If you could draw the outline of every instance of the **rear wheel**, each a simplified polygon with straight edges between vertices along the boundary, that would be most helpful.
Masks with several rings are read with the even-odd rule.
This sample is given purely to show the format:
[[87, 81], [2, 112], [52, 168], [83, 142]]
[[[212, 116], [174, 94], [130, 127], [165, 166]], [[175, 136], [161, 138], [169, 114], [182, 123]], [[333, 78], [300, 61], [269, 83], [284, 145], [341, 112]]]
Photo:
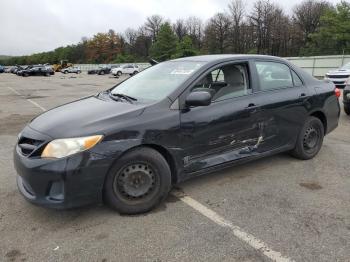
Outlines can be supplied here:
[[66, 74], [69, 72], [65, 71], [62, 73]]
[[305, 160], [310, 159], [317, 155], [322, 146], [324, 135], [324, 128], [323, 124], [320, 119], [311, 116], [307, 118], [298, 136], [297, 140], [296, 145], [291, 154], [295, 157], [299, 159]]
[[121, 77], [120, 76], [123, 74], [121, 73], [123, 72], [119, 71], [117, 72], [117, 76]]
[[345, 106], [344, 104], [344, 112], [348, 115], [350, 115], [350, 106]]
[[147, 212], [159, 204], [167, 196], [171, 186], [171, 173], [168, 163], [160, 153], [150, 148], [144, 147], [139, 147], [127, 153], [121, 158], [117, 162], [112, 168], [107, 176], [104, 187], [104, 194], [105, 200], [109, 205], [120, 213], [127, 214], [135, 214]]
[[98, 74], [103, 75], [106, 73], [103, 71], [102, 71]]

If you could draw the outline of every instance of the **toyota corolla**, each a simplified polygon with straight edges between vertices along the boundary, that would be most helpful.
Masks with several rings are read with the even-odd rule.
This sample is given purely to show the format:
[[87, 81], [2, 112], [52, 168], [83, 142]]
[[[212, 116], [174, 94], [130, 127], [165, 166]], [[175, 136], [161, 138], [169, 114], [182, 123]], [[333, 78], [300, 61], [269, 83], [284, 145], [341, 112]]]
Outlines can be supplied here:
[[17, 181], [19, 190], [26, 199], [35, 204], [55, 208], [69, 208], [103, 201], [120, 213], [133, 214], [149, 211], [166, 198], [172, 186], [189, 178], [237, 164], [283, 152], [289, 152], [294, 157], [305, 160], [315, 157], [321, 148], [324, 136], [337, 127], [340, 110], [338, 99], [340, 93], [331, 82], [317, 80], [284, 59], [269, 56], [247, 55], [212, 55], [183, 58], [157, 64], [105, 91], [52, 109], [33, 119], [19, 135], [14, 152], [14, 163], [18, 174]]

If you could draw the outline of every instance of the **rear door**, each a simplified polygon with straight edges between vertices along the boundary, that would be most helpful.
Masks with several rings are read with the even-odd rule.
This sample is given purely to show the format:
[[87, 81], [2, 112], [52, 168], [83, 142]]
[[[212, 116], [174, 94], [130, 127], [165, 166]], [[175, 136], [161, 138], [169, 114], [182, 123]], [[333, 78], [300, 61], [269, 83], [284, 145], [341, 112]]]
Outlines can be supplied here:
[[207, 90], [213, 94], [212, 103], [208, 106], [187, 108], [181, 111], [180, 115], [181, 127], [181, 136], [184, 147], [184, 155], [183, 159], [185, 172], [189, 173], [241, 158], [246, 157], [251, 155], [251, 149], [259, 143], [260, 131], [260, 125], [258, 121], [260, 112], [259, 108], [254, 105], [256, 103], [253, 91], [254, 86], [250, 76], [249, 61], [241, 61], [241, 62], [227, 64], [213, 68], [193, 85], [190, 89], [188, 93], [202, 90]]
[[293, 147], [300, 129], [304, 122], [308, 114], [307, 112], [308, 100], [310, 97], [309, 89], [305, 86], [301, 78], [285, 63], [277, 61], [255, 60], [255, 68], [259, 81], [259, 89], [256, 95], [257, 100], [265, 118], [264, 124], [262, 122], [263, 136], [259, 151], [263, 152], [284, 147]]

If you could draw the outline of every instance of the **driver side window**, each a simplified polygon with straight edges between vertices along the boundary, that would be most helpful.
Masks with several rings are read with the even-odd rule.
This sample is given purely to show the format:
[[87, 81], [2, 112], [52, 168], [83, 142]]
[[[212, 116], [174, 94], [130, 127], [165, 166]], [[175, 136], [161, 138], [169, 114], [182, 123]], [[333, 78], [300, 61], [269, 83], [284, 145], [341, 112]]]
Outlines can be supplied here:
[[197, 91], [209, 91], [212, 96], [212, 102], [215, 102], [224, 100], [249, 94], [251, 90], [249, 86], [248, 75], [248, 68], [247, 64], [244, 63], [240, 64], [232, 64], [223, 66], [212, 71], [201, 78], [195, 85], [190, 92]]

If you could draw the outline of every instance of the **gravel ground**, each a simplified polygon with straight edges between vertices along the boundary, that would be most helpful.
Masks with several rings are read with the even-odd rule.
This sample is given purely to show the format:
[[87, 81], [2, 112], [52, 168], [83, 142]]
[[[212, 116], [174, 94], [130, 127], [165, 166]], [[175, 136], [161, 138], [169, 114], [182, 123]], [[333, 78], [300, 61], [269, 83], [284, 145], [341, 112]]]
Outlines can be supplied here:
[[[230, 228], [221, 226], [171, 194], [166, 202], [150, 213], [138, 216], [122, 216], [103, 206], [92, 206], [66, 211], [56, 211], [34, 206], [26, 202], [17, 191], [15, 180], [16, 173], [12, 161], [12, 154], [17, 135], [27, 122], [42, 111], [38, 105], [46, 109], [107, 89], [120, 80], [107, 75], [99, 76], [82, 74], [78, 75], [65, 75], [58, 73], [50, 77], [32, 77], [24, 78], [9, 74], [0, 74], [0, 199], [0, 261], [210, 261], [270, 261], [262, 253], [235, 236]], [[285, 154], [281, 154], [193, 179], [177, 186], [189, 196], [226, 220], [265, 243], [270, 248], [295, 261], [350, 261], [350, 174], [349, 170], [350, 150], [350, 118], [342, 112], [339, 127], [325, 138], [323, 147], [318, 156], [308, 161], [297, 160]]]

